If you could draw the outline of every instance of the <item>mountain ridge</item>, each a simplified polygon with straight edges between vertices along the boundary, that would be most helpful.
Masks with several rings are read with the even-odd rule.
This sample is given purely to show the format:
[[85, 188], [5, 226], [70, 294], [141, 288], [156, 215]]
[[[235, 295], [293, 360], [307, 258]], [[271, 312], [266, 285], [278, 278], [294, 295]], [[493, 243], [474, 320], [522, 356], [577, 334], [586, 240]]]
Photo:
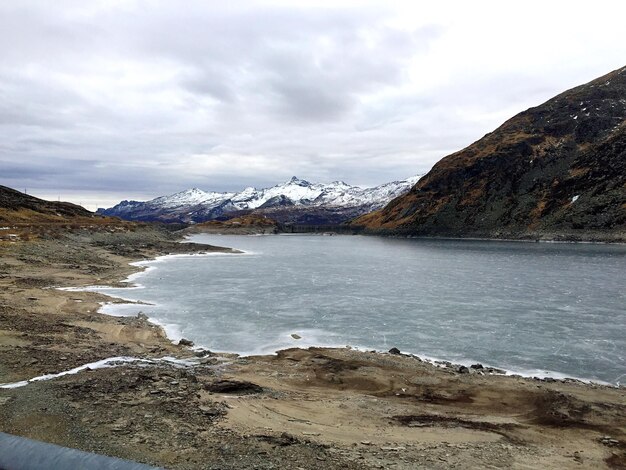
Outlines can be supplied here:
[[282, 223], [323, 223], [338, 224], [368, 212], [382, 207], [393, 198], [407, 191], [419, 180], [420, 176], [416, 176], [403, 180], [387, 183], [371, 188], [352, 186], [342, 181], [335, 181], [331, 183], [312, 183], [294, 176], [289, 180], [271, 187], [258, 189], [249, 187], [239, 192], [214, 192], [193, 188], [165, 196], [161, 196], [148, 201], [122, 201], [114, 207], [106, 209], [97, 209], [99, 214], [119, 217], [129, 220], [194, 223], [240, 216], [251, 213], [269, 216]]
[[407, 193], [392, 201], [385, 207], [352, 221], [353, 225], [369, 233], [404, 236], [437, 236], [503, 238], [543, 238], [576, 240], [595, 239], [613, 241], [626, 240], [626, 66], [589, 82], [566, 91], [538, 106], [530, 108], [505, 121], [501, 126], [465, 148], [443, 158]]
[[28, 219], [34, 217], [58, 218], [71, 217], [93, 217], [94, 214], [81, 206], [66, 202], [49, 201], [38, 198], [5, 186], [0, 185], [0, 221], [11, 222], [17, 221], [19, 217]]

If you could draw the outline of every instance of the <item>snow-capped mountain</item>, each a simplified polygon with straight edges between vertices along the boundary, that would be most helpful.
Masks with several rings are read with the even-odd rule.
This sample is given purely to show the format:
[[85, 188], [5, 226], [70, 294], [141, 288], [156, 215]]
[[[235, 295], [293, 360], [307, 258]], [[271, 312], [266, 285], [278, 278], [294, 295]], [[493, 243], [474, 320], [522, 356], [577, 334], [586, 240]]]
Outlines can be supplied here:
[[281, 222], [306, 223], [339, 223], [367, 212], [381, 208], [394, 198], [406, 193], [418, 181], [420, 175], [401, 181], [396, 181], [371, 188], [363, 188], [338, 181], [327, 184], [321, 183], [311, 183], [294, 176], [287, 182], [268, 188], [258, 189], [249, 187], [238, 193], [209, 192], [194, 188], [167, 196], [162, 196], [146, 202], [132, 201], [123, 201], [111, 208], [97, 210], [100, 214], [119, 217], [128, 220], [195, 223], [215, 219], [221, 219], [251, 212], [265, 214]]

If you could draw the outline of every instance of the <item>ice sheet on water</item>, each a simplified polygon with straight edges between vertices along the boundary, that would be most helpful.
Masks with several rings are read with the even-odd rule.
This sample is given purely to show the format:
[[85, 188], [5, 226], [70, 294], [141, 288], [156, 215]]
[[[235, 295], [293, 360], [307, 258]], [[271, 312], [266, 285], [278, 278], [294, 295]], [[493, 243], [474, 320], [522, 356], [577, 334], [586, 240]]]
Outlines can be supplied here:
[[[164, 327], [175, 338], [185, 337], [209, 349], [247, 354], [270, 353], [285, 347], [357, 345], [383, 351], [393, 347], [422, 356], [445, 359], [462, 364], [478, 362], [532, 376], [571, 376], [610, 382], [626, 373], [621, 357], [626, 349], [626, 333], [623, 318], [626, 293], [622, 275], [626, 268], [626, 246], [545, 244], [474, 241], [384, 239], [369, 237], [329, 237], [299, 235], [258, 237], [230, 236], [198, 236], [193, 240], [256, 252], [255, 256], [212, 257], [208, 262], [197, 262], [200, 258], [172, 258], [168, 263], [157, 262], [158, 269], [138, 274], [134, 281], [147, 286], [144, 290], [113, 289], [106, 293], [151, 302], [154, 306], [113, 304], [103, 306], [103, 312], [135, 315], [141, 310]], [[294, 340], [292, 332], [302, 337]]]

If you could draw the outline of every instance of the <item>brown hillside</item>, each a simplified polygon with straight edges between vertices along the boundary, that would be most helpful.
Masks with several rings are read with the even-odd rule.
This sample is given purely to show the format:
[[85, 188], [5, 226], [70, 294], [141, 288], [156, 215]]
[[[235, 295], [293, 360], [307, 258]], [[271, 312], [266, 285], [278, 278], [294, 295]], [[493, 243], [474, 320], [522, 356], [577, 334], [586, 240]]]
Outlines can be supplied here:
[[41, 237], [55, 237], [70, 231], [82, 230], [95, 231], [107, 231], [112, 232], [119, 231], [134, 230], [137, 224], [123, 221], [117, 218], [98, 216], [80, 206], [71, 203], [46, 201], [20, 192], [4, 186], [0, 186], [0, 246], [4, 243], [35, 239]]
[[4, 186], [0, 186], [0, 221], [10, 223], [28, 220], [34, 217], [39, 217], [44, 216], [56, 218], [61, 217], [92, 217], [93, 213], [77, 205], [65, 202], [56, 202], [46, 201], [20, 192]]
[[626, 240], [626, 66], [586, 84], [565, 92], [539, 106], [520, 113], [486, 136], [462, 150], [444, 158], [404, 196], [399, 197], [380, 210], [356, 219], [353, 224], [373, 233], [436, 236], [586, 239]]

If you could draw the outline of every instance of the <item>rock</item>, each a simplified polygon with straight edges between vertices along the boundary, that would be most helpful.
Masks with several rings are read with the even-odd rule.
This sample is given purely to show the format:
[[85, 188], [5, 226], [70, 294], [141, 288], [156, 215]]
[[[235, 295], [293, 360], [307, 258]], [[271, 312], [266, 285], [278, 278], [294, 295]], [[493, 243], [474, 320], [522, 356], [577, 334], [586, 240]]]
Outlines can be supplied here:
[[462, 374], [466, 374], [470, 373], [470, 370], [465, 366], [460, 366], [457, 370], [458, 372]]
[[607, 446], [616, 446], [621, 443], [620, 442], [619, 440], [615, 439], [610, 436], [604, 436], [598, 439], [603, 444]]
[[388, 351], [390, 354], [399, 355], [401, 354], [401, 352], [398, 348], [394, 347]]
[[484, 369], [483, 365], [479, 363], [477, 363], [470, 366], [473, 369], [480, 370]]
[[259, 436], [259, 439], [269, 443], [275, 446], [285, 447], [286, 446], [290, 446], [298, 443], [298, 440], [293, 436], [285, 432], [284, 432], [279, 436], [267, 435], [263, 435]]
[[235, 394], [254, 394], [263, 392], [263, 388], [253, 383], [245, 381], [225, 380], [218, 380], [218, 381], [204, 385], [205, 390], [216, 393]]
[[291, 334], [291, 336], [292, 338], [297, 340], [301, 339], [301, 336], [295, 333]]
[[212, 355], [213, 353], [209, 350], [204, 349], [197, 351], [195, 354], [196, 357], [201, 358]]
[[218, 408], [210, 406], [200, 406], [199, 409], [203, 414], [207, 416], [214, 417], [221, 415], [222, 413]]
[[181, 338], [178, 343], [179, 347], [180, 346], [192, 347], [194, 344], [194, 342], [190, 340], [183, 338]]

